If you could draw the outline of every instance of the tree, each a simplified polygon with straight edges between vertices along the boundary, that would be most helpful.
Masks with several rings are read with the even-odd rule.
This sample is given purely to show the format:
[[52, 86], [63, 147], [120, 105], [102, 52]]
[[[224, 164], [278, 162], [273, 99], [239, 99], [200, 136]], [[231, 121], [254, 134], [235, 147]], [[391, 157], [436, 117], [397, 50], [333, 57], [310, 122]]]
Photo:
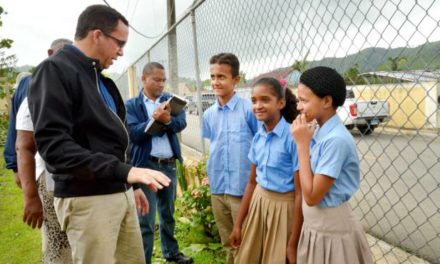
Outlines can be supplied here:
[[239, 71], [240, 80], [238, 84], [238, 87], [245, 87], [246, 85], [247, 80], [246, 79], [246, 73], [242, 71]]
[[310, 52], [310, 50], [308, 50], [306, 54], [302, 60], [295, 60], [294, 64], [292, 64], [291, 68], [294, 70], [296, 70], [302, 73], [303, 72], [306, 70], [307, 70], [309, 62], [308, 63], [307, 58]]
[[210, 88], [208, 87], [211, 87], [211, 79], [207, 79], [203, 81], [202, 80], [201, 86], [201, 90], [204, 90], [206, 87], [209, 91]]
[[[0, 39], [0, 100], [4, 99], [8, 95], [12, 94], [12, 87], [11, 83], [13, 83], [16, 75], [15, 67], [16, 59], [15, 55], [11, 55], [7, 56], [5, 50], [11, 48], [13, 40], [5, 38], [7, 39]], [[8, 128], [9, 112], [0, 113], [0, 145], [4, 144]], [[0, 28], [3, 24], [1, 18], [1, 16], [4, 12], [3, 8], [0, 5]]]
[[350, 68], [344, 73], [343, 72], [343, 77], [347, 85], [365, 84], [365, 80], [360, 76], [360, 72], [358, 64], [355, 64], [354, 66]]
[[[0, 99], [2, 99], [6, 96], [12, 92], [9, 84], [13, 82], [16, 75], [15, 66], [17, 60], [15, 55], [6, 56], [6, 50], [12, 47], [13, 40], [5, 38], [6, 39], [0, 39]], [[6, 14], [3, 9], [0, 5], [0, 28], [3, 24], [1, 19], [1, 15]]]
[[395, 56], [397, 57], [389, 57], [387, 58], [387, 62], [379, 66], [379, 70], [390, 71], [401, 71], [407, 68], [408, 59], [405, 57]]

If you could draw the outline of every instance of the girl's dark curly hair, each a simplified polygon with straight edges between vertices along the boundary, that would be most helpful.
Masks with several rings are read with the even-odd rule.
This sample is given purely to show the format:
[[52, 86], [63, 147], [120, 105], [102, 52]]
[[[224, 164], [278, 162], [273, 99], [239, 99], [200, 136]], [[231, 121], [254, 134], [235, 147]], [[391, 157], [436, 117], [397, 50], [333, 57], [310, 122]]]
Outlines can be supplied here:
[[300, 82], [310, 88], [314, 94], [323, 99], [326, 96], [331, 96], [333, 100], [333, 106], [335, 109], [339, 106], [341, 106], [344, 104], [346, 97], [346, 84], [342, 76], [335, 70], [331, 68], [322, 66], [318, 66], [307, 70], [300, 76]]

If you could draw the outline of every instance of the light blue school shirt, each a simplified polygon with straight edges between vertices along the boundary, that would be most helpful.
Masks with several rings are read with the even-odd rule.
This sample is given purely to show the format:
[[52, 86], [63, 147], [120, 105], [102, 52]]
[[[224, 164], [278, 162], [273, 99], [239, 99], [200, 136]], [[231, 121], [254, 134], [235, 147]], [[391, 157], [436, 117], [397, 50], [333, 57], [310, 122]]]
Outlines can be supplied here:
[[[168, 158], [173, 157], [173, 152], [167, 135], [166, 133], [162, 136], [153, 136], [152, 139], [152, 146], [151, 150], [150, 155], [151, 156], [159, 158]], [[154, 110], [160, 105], [160, 100], [162, 95], [160, 96], [154, 101], [150, 99], [143, 93], [144, 103], [146, 107], [149, 119], [150, 118], [152, 118]]]
[[298, 170], [298, 159], [296, 143], [290, 133], [290, 125], [282, 116], [280, 120], [272, 131], [267, 133], [264, 124], [261, 124], [257, 134], [254, 136], [251, 148], [248, 156], [252, 163], [256, 165], [257, 169], [257, 175], [256, 180], [259, 185], [265, 189], [275, 192], [282, 193], [290, 192], [294, 191], [294, 172]]
[[210, 153], [207, 165], [207, 171], [212, 194], [226, 194], [236, 196], [243, 196], [248, 181], [250, 170], [250, 162], [247, 156], [251, 145], [252, 139], [258, 128], [258, 123], [252, 111], [252, 107], [251, 102], [234, 94], [227, 104], [222, 107], [216, 99], [216, 103], [206, 110], [203, 117], [202, 136], [210, 140]]
[[352, 136], [345, 127], [336, 113], [335, 115], [325, 122], [316, 132], [312, 140], [311, 147], [311, 167], [314, 175], [321, 174], [335, 179], [334, 183], [318, 206], [322, 208], [331, 207], [336, 207], [350, 199], [354, 193], [359, 187], [360, 182], [359, 161], [355, 144]]

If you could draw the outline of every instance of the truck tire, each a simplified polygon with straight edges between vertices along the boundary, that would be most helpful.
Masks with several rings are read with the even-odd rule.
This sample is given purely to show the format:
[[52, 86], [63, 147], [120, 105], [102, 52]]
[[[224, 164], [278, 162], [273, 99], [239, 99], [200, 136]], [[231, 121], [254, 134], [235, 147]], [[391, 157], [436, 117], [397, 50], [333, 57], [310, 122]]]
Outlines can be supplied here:
[[358, 129], [362, 135], [369, 135], [374, 131], [375, 127], [376, 126], [365, 125], [361, 125], [363, 126], [357, 126]]

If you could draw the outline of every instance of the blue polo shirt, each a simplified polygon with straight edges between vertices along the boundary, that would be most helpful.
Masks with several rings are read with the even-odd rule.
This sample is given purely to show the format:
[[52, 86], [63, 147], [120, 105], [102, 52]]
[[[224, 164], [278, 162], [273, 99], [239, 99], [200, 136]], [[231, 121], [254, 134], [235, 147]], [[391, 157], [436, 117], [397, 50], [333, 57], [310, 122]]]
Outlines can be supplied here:
[[[113, 113], [117, 114], [117, 110], [115, 102], [109, 91], [107, 87], [102, 80], [100, 71], [96, 75], [98, 79], [97, 84], [98, 82], [98, 89], [101, 96], [104, 102], [109, 108]], [[86, 56], [79, 48], [71, 44], [66, 44], [64, 48], [69, 49], [74, 52], [83, 56]]]
[[258, 123], [252, 111], [252, 106], [250, 101], [242, 98], [235, 94], [227, 104], [221, 107], [218, 101], [205, 111], [203, 118], [202, 132], [202, 136], [210, 140], [210, 153], [207, 165], [207, 171], [212, 194], [226, 194], [236, 196], [243, 196], [248, 180], [250, 171], [250, 162], [247, 156], [251, 145], [252, 139], [258, 128]]
[[345, 127], [336, 113], [335, 115], [325, 122], [316, 132], [312, 140], [311, 147], [311, 167], [314, 175], [321, 174], [335, 179], [334, 183], [319, 205], [320, 208], [331, 207], [336, 207], [350, 199], [354, 193], [359, 188], [360, 180], [359, 161], [355, 143], [352, 136]]
[[275, 192], [284, 193], [294, 191], [294, 172], [298, 170], [298, 161], [297, 148], [293, 138], [289, 133], [290, 124], [282, 117], [278, 123], [272, 131], [267, 134], [264, 124], [261, 124], [257, 133], [254, 137], [250, 151], [248, 156], [252, 163], [256, 165], [257, 169], [257, 175], [256, 180], [259, 185], [265, 189]]
[[104, 83], [100, 77], [98, 77], [99, 81], [99, 91], [105, 103], [113, 113], [117, 114], [116, 104], [115, 103], [113, 98], [108, 90], [107, 86]]

